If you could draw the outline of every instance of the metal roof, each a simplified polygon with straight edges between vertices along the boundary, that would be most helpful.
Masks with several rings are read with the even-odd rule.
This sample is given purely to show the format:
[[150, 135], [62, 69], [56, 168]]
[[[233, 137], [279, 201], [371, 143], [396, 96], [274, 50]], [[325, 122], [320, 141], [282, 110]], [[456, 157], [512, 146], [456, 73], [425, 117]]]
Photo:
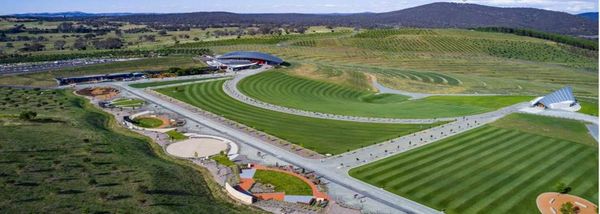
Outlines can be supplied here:
[[573, 94], [572, 89], [571, 87], [565, 87], [545, 96], [537, 102], [544, 104], [542, 105], [546, 106], [550, 106], [553, 103], [557, 103], [565, 101], [576, 101], [576, 100]]
[[237, 51], [233, 52], [230, 52], [222, 55], [217, 58], [220, 59], [255, 59], [267, 61], [275, 63], [280, 64], [284, 62], [282, 59], [269, 54], [260, 52], [244, 51]]

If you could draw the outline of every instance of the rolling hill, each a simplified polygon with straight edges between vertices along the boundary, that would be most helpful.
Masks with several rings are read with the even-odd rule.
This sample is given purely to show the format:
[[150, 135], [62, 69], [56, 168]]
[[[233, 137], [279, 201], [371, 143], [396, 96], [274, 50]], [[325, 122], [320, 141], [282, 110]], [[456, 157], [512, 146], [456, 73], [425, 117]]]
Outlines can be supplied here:
[[468, 28], [493, 26], [532, 29], [548, 32], [573, 35], [597, 35], [598, 27], [594, 21], [576, 15], [560, 12], [530, 8], [506, 8], [486, 6], [474, 4], [450, 3], [434, 3], [392, 12], [379, 13], [333, 14], [308, 14], [288, 13], [266, 14], [241, 14], [225, 12], [205, 12], [162, 14], [138, 14], [108, 18], [115, 21], [124, 21], [148, 24], [165, 24], [190, 26], [231, 26], [261, 24], [318, 25], [343, 26], [378, 27], [416, 27], [439, 28]]

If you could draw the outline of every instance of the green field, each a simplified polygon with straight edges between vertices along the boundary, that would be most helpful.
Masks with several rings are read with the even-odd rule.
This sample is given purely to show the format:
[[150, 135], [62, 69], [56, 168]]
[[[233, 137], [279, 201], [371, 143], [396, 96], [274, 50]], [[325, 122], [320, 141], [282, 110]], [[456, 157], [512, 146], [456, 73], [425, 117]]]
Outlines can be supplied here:
[[[246, 207], [230, 204], [230, 200], [219, 190], [219, 186], [208, 178], [209, 174], [193, 164], [168, 158], [159, 146], [148, 139], [119, 127], [113, 117], [89, 105], [86, 100], [76, 97], [69, 91], [27, 90], [0, 88], [0, 132], [0, 211], [8, 213], [34, 213], [38, 212], [55, 213], [187, 213], [202, 210], [209, 213], [244, 213], [255, 212]], [[26, 110], [38, 112], [36, 119], [30, 121], [20, 119], [14, 115]]]
[[176, 141], [180, 140], [184, 140], [188, 138], [188, 137], [183, 134], [184, 133], [179, 132], [176, 130], [172, 130], [165, 133], [171, 138], [171, 139]]
[[577, 98], [577, 99], [581, 106], [581, 109], [578, 111], [581, 113], [587, 114], [595, 116], [599, 116], [598, 101], [597, 99], [581, 98]]
[[210, 158], [214, 160], [218, 163], [225, 166], [232, 166], [236, 165], [235, 162], [231, 161], [227, 155], [225, 154], [219, 154], [211, 157]]
[[365, 90], [356, 89], [342, 85], [293, 76], [286, 73], [284, 68], [282, 71], [270, 71], [248, 77], [242, 80], [238, 85], [239, 89], [248, 96], [273, 104], [294, 108], [311, 111], [345, 115], [373, 117], [408, 118], [432, 118], [464, 116], [491, 111], [517, 103], [531, 100], [533, 97], [523, 96], [435, 96], [417, 100], [409, 100], [406, 96], [390, 94], [378, 94]]
[[543, 192], [554, 191], [557, 183], [564, 182], [572, 188], [571, 193], [593, 201], [598, 201], [598, 144], [587, 132], [586, 127], [581, 123], [574, 121], [529, 115], [514, 114], [493, 123], [459, 135], [420, 148], [360, 167], [351, 170], [349, 175], [402, 196], [439, 210], [444, 209], [446, 213], [538, 213], [535, 201], [537, 195]]
[[321, 119], [311, 118], [276, 112], [255, 107], [238, 101], [230, 97], [223, 92], [222, 87], [224, 80], [207, 82], [176, 87], [156, 89], [157, 91], [182, 101], [254, 128], [314, 151], [324, 154], [328, 153], [337, 154], [415, 132], [435, 126], [440, 124], [380, 124], [351, 122]]
[[286, 195], [312, 195], [312, 191], [309, 185], [302, 180], [294, 176], [279, 172], [264, 170], [257, 170], [255, 173], [253, 178], [256, 182], [264, 184], [270, 184], [274, 186], [276, 192], [285, 192]]
[[206, 80], [211, 79], [215, 79], [213, 78], [198, 78], [196, 79], [187, 79], [179, 80], [161, 81], [157, 82], [137, 83], [131, 84], [128, 86], [135, 88], [144, 88], [162, 86], [175, 84], [192, 82]]
[[142, 100], [136, 99], [132, 99], [123, 98], [119, 99], [111, 101], [111, 104], [115, 107], [141, 107], [145, 102]]
[[150, 117], [138, 117], [140, 118], [135, 118], [134, 121], [136, 124], [138, 126], [146, 128], [155, 128], [160, 126], [163, 125], [163, 121], [159, 119]]

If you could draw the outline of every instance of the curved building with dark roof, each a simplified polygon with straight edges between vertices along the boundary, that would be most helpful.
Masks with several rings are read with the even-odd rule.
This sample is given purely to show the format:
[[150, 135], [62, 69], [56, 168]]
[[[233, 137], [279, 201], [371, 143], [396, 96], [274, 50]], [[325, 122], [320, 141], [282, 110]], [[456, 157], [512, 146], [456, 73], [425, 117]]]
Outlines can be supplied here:
[[248, 51], [236, 51], [234, 52], [230, 52], [217, 57], [218, 60], [246, 60], [254, 62], [260, 64], [279, 65], [283, 63], [284, 62], [282, 59], [267, 53]]

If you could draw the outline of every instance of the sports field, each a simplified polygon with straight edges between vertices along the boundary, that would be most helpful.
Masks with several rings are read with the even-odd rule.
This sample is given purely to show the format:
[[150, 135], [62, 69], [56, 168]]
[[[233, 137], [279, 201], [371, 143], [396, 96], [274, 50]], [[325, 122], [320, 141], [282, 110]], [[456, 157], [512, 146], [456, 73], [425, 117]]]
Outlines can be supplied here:
[[294, 76], [286, 73], [287, 68], [274, 71], [270, 71], [248, 77], [242, 80], [238, 85], [239, 89], [244, 93], [249, 96], [265, 102], [288, 107], [312, 111], [345, 115], [375, 117], [406, 118], [432, 118], [464, 116], [491, 111], [517, 103], [531, 100], [534, 97], [522, 96], [435, 96], [417, 100], [409, 100], [406, 96], [390, 94], [377, 94], [371, 91], [359, 89], [332, 83]]
[[463, 134], [398, 155], [350, 170], [350, 175], [354, 177], [402, 196], [439, 210], [443, 209], [448, 213], [538, 213], [535, 202], [538, 193], [554, 191], [557, 183], [563, 182], [572, 187], [571, 194], [577, 195], [592, 201], [598, 201], [598, 145], [587, 133], [585, 126], [581, 122], [528, 115], [514, 114], [493, 123]]
[[351, 122], [320, 119], [299, 116], [266, 110], [245, 104], [230, 97], [223, 92], [222, 87], [224, 80], [208, 82], [175, 87], [156, 89], [161, 93], [206, 110], [278, 137], [305, 148], [324, 154], [328, 153], [337, 154], [415, 132], [435, 126], [440, 124], [380, 124]]

